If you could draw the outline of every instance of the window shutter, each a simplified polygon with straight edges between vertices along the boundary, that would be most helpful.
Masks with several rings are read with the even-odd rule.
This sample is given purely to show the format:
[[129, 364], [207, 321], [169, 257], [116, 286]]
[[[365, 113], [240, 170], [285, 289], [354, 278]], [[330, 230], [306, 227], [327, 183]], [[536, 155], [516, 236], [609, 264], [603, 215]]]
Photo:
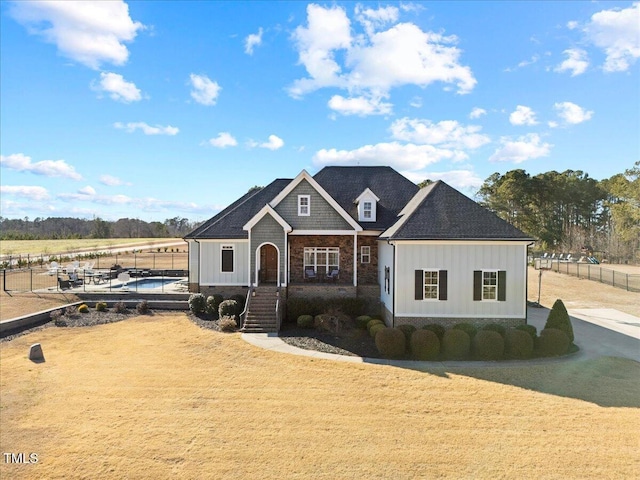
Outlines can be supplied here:
[[423, 270], [415, 270], [415, 300], [423, 300], [424, 296], [424, 274]]
[[223, 250], [222, 253], [222, 264], [221, 271], [224, 272], [233, 272], [233, 256], [234, 252], [230, 249], [231, 250]]
[[497, 296], [498, 301], [506, 301], [506, 271], [498, 271], [498, 289]]
[[473, 301], [482, 301], [482, 271], [474, 271], [473, 276]]
[[440, 270], [439, 273], [439, 300], [447, 300], [447, 271], [445, 270]]

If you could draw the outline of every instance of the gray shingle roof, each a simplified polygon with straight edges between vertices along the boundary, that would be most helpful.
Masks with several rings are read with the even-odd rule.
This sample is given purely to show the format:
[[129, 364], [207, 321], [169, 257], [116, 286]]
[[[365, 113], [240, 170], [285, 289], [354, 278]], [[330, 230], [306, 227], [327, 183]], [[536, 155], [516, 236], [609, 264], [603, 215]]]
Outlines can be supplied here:
[[417, 193], [415, 197], [398, 223], [383, 233], [380, 237], [399, 240], [502, 240], [533, 240], [532, 238], [467, 197], [442, 181], [437, 181]]
[[231, 238], [248, 238], [248, 232], [243, 230], [243, 226], [293, 180], [289, 179], [276, 179], [270, 184], [256, 191], [249, 192], [213, 217], [183, 238], [188, 239]]
[[391, 168], [386, 166], [366, 167], [353, 166], [349, 167], [335, 166], [329, 166], [324, 168], [313, 177], [328, 192], [351, 217], [358, 221], [357, 205], [353, 201], [368, 187], [380, 200], [377, 205], [376, 222], [358, 222], [366, 230], [385, 230], [396, 222], [398, 214], [419, 189], [415, 184]]

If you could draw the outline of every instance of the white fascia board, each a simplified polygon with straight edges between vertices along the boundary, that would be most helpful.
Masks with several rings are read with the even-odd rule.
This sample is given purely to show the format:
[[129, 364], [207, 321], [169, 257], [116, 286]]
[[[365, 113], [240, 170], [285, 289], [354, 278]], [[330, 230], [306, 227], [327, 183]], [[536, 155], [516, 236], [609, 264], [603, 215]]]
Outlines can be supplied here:
[[306, 170], [302, 170], [302, 172], [285, 187], [269, 204], [271, 207], [275, 207], [290, 194], [293, 190], [302, 180], [306, 180], [338, 213], [350, 225], [357, 231], [361, 231], [362, 227], [323, 189]]
[[290, 232], [293, 228], [268, 204], [267, 204], [243, 226], [243, 230], [247, 231], [254, 227], [266, 214], [270, 214], [283, 228], [286, 232]]
[[512, 245], [528, 246], [531, 242], [527, 240], [510, 240], [506, 239], [502, 240], [496, 239], [497, 240], [489, 239], [451, 240], [409, 240], [395, 239], [391, 242], [397, 246], [406, 245], [484, 245], [501, 245], [503, 246]]
[[292, 230], [288, 235], [347, 235], [351, 236], [359, 232], [354, 232], [354, 230]]
[[364, 230], [359, 232], [358, 231], [358, 236], [373, 236], [377, 237], [381, 235], [382, 233], [381, 231], [369, 230]]
[[354, 203], [359, 203], [361, 200], [366, 199], [372, 199], [378, 202], [380, 201], [379, 197], [377, 197], [368, 187], [356, 198]]
[[248, 243], [250, 239], [236, 238], [220, 238], [216, 239], [202, 239], [197, 242], [201, 244], [206, 243], [229, 243], [227, 244], [236, 243]]

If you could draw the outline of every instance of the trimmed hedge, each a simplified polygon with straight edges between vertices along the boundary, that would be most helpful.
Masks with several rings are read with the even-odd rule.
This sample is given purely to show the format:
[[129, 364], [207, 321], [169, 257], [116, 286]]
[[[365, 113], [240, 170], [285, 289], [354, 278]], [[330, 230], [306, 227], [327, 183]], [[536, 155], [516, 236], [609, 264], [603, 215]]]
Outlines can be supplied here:
[[514, 328], [510, 328], [506, 330], [505, 343], [505, 354], [507, 358], [516, 359], [526, 359], [532, 357], [534, 346], [534, 341], [529, 332], [528, 332], [523, 329]]
[[382, 330], [383, 329], [387, 328], [385, 324], [383, 323], [378, 323], [380, 324], [375, 324], [369, 329], [369, 333], [371, 337], [375, 338], [378, 332]]
[[442, 340], [442, 348], [445, 358], [449, 360], [463, 360], [469, 357], [471, 342], [469, 335], [462, 330], [455, 329], [445, 330]]
[[375, 343], [378, 350], [382, 355], [388, 358], [398, 358], [403, 357], [406, 351], [406, 339], [405, 334], [400, 328], [382, 328], [375, 336]]
[[493, 331], [498, 333], [504, 340], [506, 333], [506, 329], [507, 328], [502, 325], [493, 323], [484, 326], [480, 329], [483, 331]]
[[223, 296], [219, 294], [215, 294], [206, 298], [206, 303], [205, 312], [209, 315], [216, 317], [218, 316], [218, 312], [219, 306], [224, 300]]
[[97, 302], [95, 306], [96, 310], [100, 312], [105, 312], [108, 310], [106, 302]]
[[367, 323], [366, 327], [370, 334], [370, 332], [371, 328], [375, 325], [384, 325], [384, 323], [382, 320], [376, 319], [372, 319]]
[[412, 357], [417, 360], [435, 360], [440, 353], [440, 341], [436, 333], [430, 330], [421, 329], [414, 332], [413, 333], [410, 340], [410, 349]]
[[569, 348], [570, 342], [569, 338], [565, 332], [561, 330], [552, 328], [545, 328], [540, 332], [540, 336], [538, 339], [537, 345], [540, 355], [545, 356], [558, 356], [566, 354]]
[[303, 328], [313, 328], [314, 326], [314, 317], [310, 315], [302, 315], [297, 318], [297, 326]]
[[472, 340], [478, 332], [477, 328], [473, 325], [468, 323], [460, 323], [455, 325], [451, 328], [462, 330], [466, 332]]
[[417, 329], [415, 326], [408, 324], [401, 324], [403, 325], [398, 325], [397, 328], [401, 330], [404, 334], [406, 338], [407, 343], [409, 343], [412, 335]]
[[190, 295], [188, 302], [189, 308], [192, 313], [196, 314], [200, 314], [205, 312], [206, 306], [206, 301], [205, 296], [201, 293], [195, 293]]
[[525, 332], [529, 334], [534, 342], [536, 342], [535, 341], [537, 337], [537, 329], [536, 327], [532, 325], [527, 324], [525, 325], [519, 325], [515, 327], [516, 330], [520, 330]]
[[503, 337], [498, 332], [490, 330], [480, 330], [473, 339], [473, 349], [475, 358], [482, 360], [501, 360], [504, 356], [505, 343]]
[[78, 308], [78, 312], [81, 313], [89, 313], [89, 307], [85, 304], [81, 304]]
[[361, 315], [356, 318], [356, 326], [361, 329], [366, 329], [367, 327], [368, 322], [373, 319], [370, 316], [366, 315]]
[[567, 311], [561, 299], [557, 299], [549, 313], [544, 329], [558, 329], [563, 331], [568, 337], [570, 342], [574, 342], [574, 334], [571, 322]]
[[230, 316], [235, 318], [240, 313], [242, 313], [238, 311], [238, 304], [235, 300], [229, 299], [222, 302], [219, 306], [218, 314], [220, 319], [226, 316]]
[[442, 340], [446, 330], [444, 327], [438, 324], [428, 324], [430, 325], [423, 326], [422, 329], [429, 330], [435, 333], [438, 337], [441, 342]]

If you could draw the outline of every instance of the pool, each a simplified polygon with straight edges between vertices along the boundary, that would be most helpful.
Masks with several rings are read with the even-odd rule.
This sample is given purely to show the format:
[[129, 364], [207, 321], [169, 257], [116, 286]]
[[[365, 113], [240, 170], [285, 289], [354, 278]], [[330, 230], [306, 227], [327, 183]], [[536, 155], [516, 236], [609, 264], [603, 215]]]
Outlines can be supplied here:
[[[126, 286], [129, 290], [144, 289], [150, 289], [159, 288], [170, 284], [175, 283], [180, 280], [175, 279], [165, 278], [144, 278], [127, 282]], [[115, 289], [121, 288], [125, 285], [115, 285], [110, 288]]]

